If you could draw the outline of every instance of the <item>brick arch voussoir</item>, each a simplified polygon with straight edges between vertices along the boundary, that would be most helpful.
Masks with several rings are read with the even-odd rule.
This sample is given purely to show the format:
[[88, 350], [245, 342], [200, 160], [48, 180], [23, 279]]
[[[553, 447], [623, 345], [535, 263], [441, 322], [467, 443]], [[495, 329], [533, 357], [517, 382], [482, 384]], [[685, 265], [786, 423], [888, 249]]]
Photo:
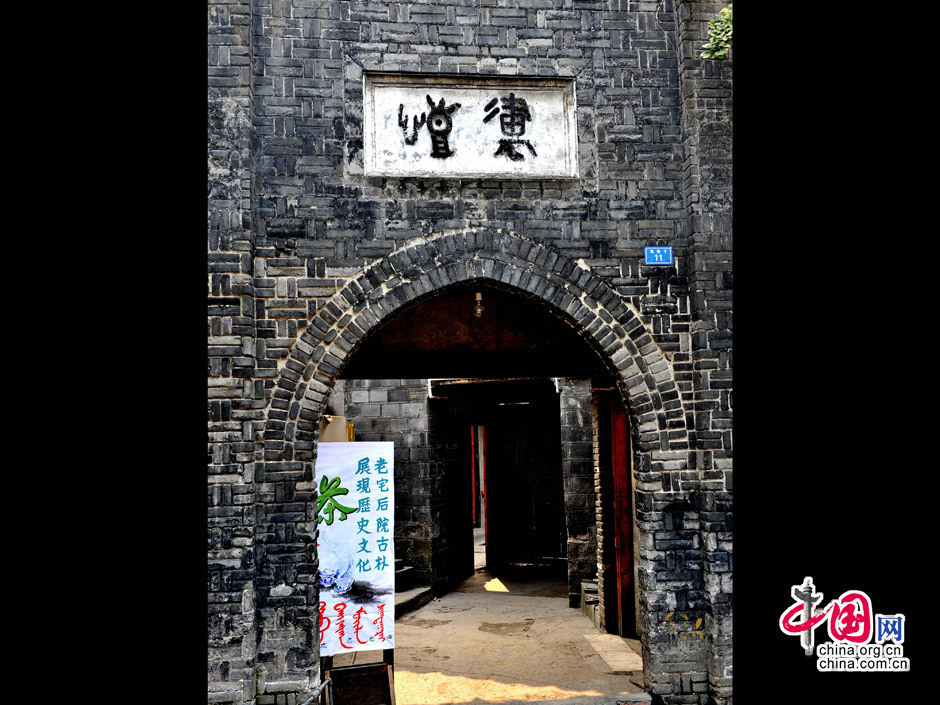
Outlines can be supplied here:
[[[601, 279], [568, 257], [541, 244], [505, 230], [480, 228], [447, 232], [403, 247], [372, 263], [321, 306], [295, 344], [276, 382], [265, 425], [264, 444], [276, 456], [279, 440], [293, 460], [312, 460], [318, 421], [337, 376], [365, 337], [399, 308], [445, 286], [477, 279], [491, 280], [542, 301], [553, 314], [569, 322], [598, 349], [615, 376], [625, 402], [633, 410], [639, 427], [662, 429], [653, 442], [640, 444], [651, 450], [668, 450], [671, 439], [681, 444], [686, 439], [685, 416], [670, 363], [634, 309]], [[289, 446], [289, 437], [299, 442]]]

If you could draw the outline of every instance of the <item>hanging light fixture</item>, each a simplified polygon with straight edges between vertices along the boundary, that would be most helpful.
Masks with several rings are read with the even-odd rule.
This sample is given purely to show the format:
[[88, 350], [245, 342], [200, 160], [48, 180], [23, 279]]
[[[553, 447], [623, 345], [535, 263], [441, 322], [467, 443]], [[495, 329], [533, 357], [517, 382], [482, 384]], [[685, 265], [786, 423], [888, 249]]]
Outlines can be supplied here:
[[483, 315], [484, 308], [482, 304], [482, 293], [477, 292], [475, 296], [475, 304], [473, 308], [473, 313], [475, 317], [479, 318]]

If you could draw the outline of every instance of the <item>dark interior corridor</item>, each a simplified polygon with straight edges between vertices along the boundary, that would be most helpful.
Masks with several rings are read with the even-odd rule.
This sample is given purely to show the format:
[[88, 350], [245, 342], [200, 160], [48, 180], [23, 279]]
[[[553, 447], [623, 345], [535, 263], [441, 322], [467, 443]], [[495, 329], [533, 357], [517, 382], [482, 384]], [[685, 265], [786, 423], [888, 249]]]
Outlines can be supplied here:
[[462, 381], [440, 381], [433, 383], [430, 410], [431, 425], [440, 435], [438, 442], [445, 448], [448, 466], [444, 473], [448, 500], [447, 530], [453, 582], [458, 582], [472, 573], [467, 540], [472, 540], [474, 525], [484, 529], [486, 568], [495, 573], [532, 566], [555, 569], [563, 576], [566, 561], [558, 395], [549, 379], [536, 380]]

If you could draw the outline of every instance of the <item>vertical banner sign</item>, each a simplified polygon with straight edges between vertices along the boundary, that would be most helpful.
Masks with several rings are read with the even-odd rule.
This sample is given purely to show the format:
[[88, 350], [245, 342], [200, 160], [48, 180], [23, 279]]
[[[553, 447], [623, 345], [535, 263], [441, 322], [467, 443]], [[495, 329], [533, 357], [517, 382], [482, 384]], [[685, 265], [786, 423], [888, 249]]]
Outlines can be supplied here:
[[327, 656], [359, 650], [376, 650], [394, 648], [395, 559], [394, 554], [394, 444], [390, 442], [320, 442], [316, 464], [319, 574], [320, 594], [319, 613], [320, 655]]

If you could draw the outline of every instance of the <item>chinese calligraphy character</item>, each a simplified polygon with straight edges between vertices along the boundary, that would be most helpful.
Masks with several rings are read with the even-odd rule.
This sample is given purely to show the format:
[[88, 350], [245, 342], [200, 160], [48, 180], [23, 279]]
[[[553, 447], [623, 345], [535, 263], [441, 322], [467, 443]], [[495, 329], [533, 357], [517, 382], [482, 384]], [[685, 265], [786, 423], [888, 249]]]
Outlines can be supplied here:
[[359, 460], [357, 469], [355, 474], [370, 474], [369, 462], [369, 458], [367, 457]]
[[379, 571], [384, 570], [387, 566], [387, 559], [383, 556], [379, 556], [376, 559], [375, 569]]
[[379, 517], [377, 520], [377, 526], [376, 528], [377, 532], [388, 532], [388, 527], [389, 519], [386, 517]]
[[[500, 130], [505, 137], [499, 141], [499, 147], [493, 156], [505, 156], [514, 161], [524, 161], [524, 154], [517, 150], [516, 146], [524, 145], [534, 157], [538, 155], [529, 140], [519, 139], [525, 134], [526, 122], [532, 122], [532, 117], [527, 101], [522, 98], [518, 98], [511, 92], [508, 97], [494, 98], [484, 106], [484, 112], [488, 113], [483, 119], [484, 124], [493, 119], [496, 115], [500, 115]], [[502, 105], [501, 111], [495, 105], [501, 101]]]
[[369, 478], [362, 478], [357, 481], [356, 490], [358, 492], [367, 494], [370, 493], [370, 487]]
[[363, 512], [370, 512], [370, 498], [360, 498], [359, 501], [358, 511]]
[[[858, 644], [868, 644], [872, 635], [872, 615], [870, 598], [863, 591], [849, 591], [844, 593], [836, 600], [832, 600], [826, 608], [815, 612], [814, 603], [822, 601], [822, 594], [816, 594], [811, 578], [807, 577], [802, 586], [793, 586], [792, 593], [796, 603], [779, 617], [779, 625], [785, 634], [806, 636], [809, 631], [810, 638], [814, 629], [828, 620], [828, 631], [834, 641], [846, 641]], [[800, 638], [807, 654], [812, 653], [812, 639]]]
[[421, 114], [420, 122], [417, 116], [413, 116], [413, 125], [412, 134], [409, 138], [407, 134], [408, 120], [408, 115], [403, 116], [404, 105], [400, 103], [398, 111], [398, 123], [402, 130], [405, 139], [405, 143], [409, 145], [414, 145], [417, 140], [418, 134], [418, 130], [425, 124], [426, 118], [425, 112]]
[[377, 501], [377, 511], [384, 511], [388, 510], [388, 497], [380, 497]]
[[385, 537], [378, 537], [377, 540], [377, 544], [380, 551], [385, 552], [388, 546], [389, 540]]
[[[814, 634], [814, 629], [828, 618], [832, 605], [821, 611], [815, 611], [815, 603], [821, 603], [824, 594], [815, 592], [815, 587], [811, 577], [806, 577], [801, 585], [793, 585], [790, 592], [796, 603], [781, 615], [779, 625], [784, 634], [800, 635], [800, 641], [806, 655], [813, 654]], [[798, 622], [794, 620], [801, 618]]]
[[344, 612], [347, 606], [346, 603], [341, 603], [334, 604], [334, 609], [338, 614], [336, 631], [340, 645], [344, 648], [349, 649], [354, 648], [344, 643], [345, 633], [345, 621]]
[[369, 561], [364, 559], [359, 559], [357, 563], [357, 569], [361, 572], [371, 572], [371, 567]]
[[[797, 603], [798, 612], [802, 612], [802, 622], [794, 625], [789, 619], [785, 623], [785, 629], [795, 629], [801, 633], [801, 643], [807, 656], [813, 653], [814, 634], [814, 626], [803, 626], [814, 624], [813, 617], [814, 603], [820, 603], [824, 594], [815, 592], [815, 588], [811, 577], [806, 577], [802, 585], [792, 586], [791, 593]], [[824, 616], [818, 616], [819, 621]]]
[[326, 605], [326, 601], [319, 601], [319, 621], [320, 643], [324, 641], [325, 634], [331, 623], [331, 619], [325, 616]]
[[835, 640], [844, 640], [859, 644], [867, 644], [871, 637], [872, 626], [871, 603], [867, 595], [860, 591], [851, 591], [843, 594], [839, 601], [835, 601], [829, 619], [829, 634]]
[[366, 613], [365, 607], [360, 607], [356, 612], [354, 616], [354, 634], [356, 639], [359, 644], [366, 644], [369, 642], [363, 641], [359, 638], [359, 633], [362, 629], [361, 622], [361, 618], [362, 614]]
[[343, 495], [348, 494], [349, 490], [340, 486], [341, 478], [337, 477], [330, 481], [325, 474], [321, 480], [317, 502], [317, 511], [318, 515], [322, 510], [326, 511], [324, 515], [318, 516], [318, 523], [326, 522], [327, 525], [332, 525], [334, 518], [334, 512], [339, 511], [341, 515], [338, 520], [342, 521], [345, 520], [349, 514], [358, 510], [355, 508], [347, 507], [339, 503], [335, 498], [336, 495]]
[[379, 458], [376, 462], [375, 468], [379, 474], [388, 474], [387, 465], [387, 461], [383, 458]]
[[437, 105], [428, 94], [426, 100], [431, 109], [427, 114], [421, 112], [421, 118], [413, 117], [412, 124], [412, 135], [408, 136], [408, 116], [403, 114], [404, 106], [400, 103], [398, 113], [398, 123], [402, 130], [406, 144], [411, 145], [415, 144], [419, 129], [426, 124], [432, 142], [432, 157], [441, 159], [449, 157], [454, 153], [450, 147], [448, 137], [452, 129], [452, 121], [451, 114], [461, 107], [461, 103], [453, 103], [449, 106], [444, 105], [446, 100], [442, 97]]
[[381, 478], [377, 480], [377, 484], [381, 492], [388, 492], [387, 485], [389, 480], [385, 478]]
[[449, 146], [448, 136], [452, 129], [452, 120], [449, 115], [461, 107], [460, 103], [454, 103], [450, 106], [445, 108], [445, 101], [443, 96], [437, 106], [434, 104], [430, 96], [426, 96], [428, 103], [432, 108], [427, 117], [427, 126], [432, 138], [432, 157], [439, 158], [450, 157], [453, 153]]
[[367, 548], [368, 540], [364, 538], [360, 542], [359, 549], [356, 553], [372, 553]]
[[903, 626], [904, 614], [892, 615], [880, 615], [879, 613], [876, 617], [876, 642], [880, 644], [887, 639], [892, 639], [895, 644], [901, 644], [903, 641]]
[[358, 527], [357, 536], [359, 533], [372, 534], [367, 529], [369, 523], [369, 519], [360, 519], [358, 522]]
[[378, 617], [373, 622], [376, 627], [376, 637], [381, 641], [386, 641], [384, 634], [384, 610], [385, 604], [383, 603], [378, 606]]

